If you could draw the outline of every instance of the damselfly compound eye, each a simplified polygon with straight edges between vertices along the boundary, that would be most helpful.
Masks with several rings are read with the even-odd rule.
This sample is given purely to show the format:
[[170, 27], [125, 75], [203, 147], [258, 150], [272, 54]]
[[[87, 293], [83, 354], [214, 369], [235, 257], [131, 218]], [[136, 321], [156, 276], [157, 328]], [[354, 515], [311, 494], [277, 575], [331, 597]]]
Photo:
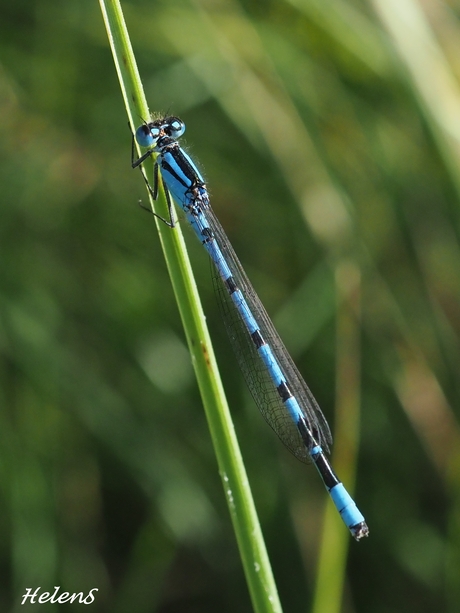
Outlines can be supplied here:
[[168, 135], [175, 139], [179, 138], [185, 131], [185, 125], [180, 118], [172, 117], [168, 119], [167, 125], [165, 124], [164, 128]]
[[159, 127], [154, 127], [144, 124], [136, 130], [135, 137], [138, 144], [143, 147], [151, 147], [159, 137], [160, 131]]

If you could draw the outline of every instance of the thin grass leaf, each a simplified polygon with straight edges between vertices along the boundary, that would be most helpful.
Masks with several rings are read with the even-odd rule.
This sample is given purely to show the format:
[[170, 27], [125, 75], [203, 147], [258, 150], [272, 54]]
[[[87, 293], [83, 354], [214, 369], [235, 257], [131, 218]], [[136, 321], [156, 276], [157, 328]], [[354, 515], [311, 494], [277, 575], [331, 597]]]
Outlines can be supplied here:
[[[281, 607], [251, 493], [217, 367], [209, 335], [182, 235], [178, 226], [173, 231], [155, 217], [167, 264], [182, 320], [208, 422], [234, 528], [254, 609], [259, 613], [281, 613]], [[110, 42], [131, 127], [135, 128], [137, 117], [147, 119], [149, 114], [135, 60], [119, 2], [99, 0]], [[167, 214], [164, 194], [157, 213], [163, 216]]]

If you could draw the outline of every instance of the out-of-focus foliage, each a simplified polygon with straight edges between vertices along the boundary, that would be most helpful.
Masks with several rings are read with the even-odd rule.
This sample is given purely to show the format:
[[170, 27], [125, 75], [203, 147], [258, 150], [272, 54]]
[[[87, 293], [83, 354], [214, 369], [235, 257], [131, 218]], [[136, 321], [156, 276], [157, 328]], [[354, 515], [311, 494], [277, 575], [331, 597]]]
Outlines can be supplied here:
[[[460, 435], [459, 431], [460, 297], [460, 93], [460, 6], [456, 1], [376, 0], [207, 0], [134, 1], [122, 5], [152, 110], [179, 114], [187, 124], [185, 144], [204, 169], [214, 206], [258, 292], [330, 421], [345, 397], [361, 412], [361, 442], [355, 493], [372, 531], [368, 541], [350, 545], [343, 610], [367, 613], [457, 611], [460, 600]], [[136, 205], [145, 192], [140, 175], [130, 170], [130, 135], [98, 3], [51, 0], [2, 3], [0, 17], [0, 611], [33, 611], [34, 607], [19, 604], [27, 587], [76, 592], [99, 588], [93, 612], [250, 612], [250, 604], [201, 406], [153, 220]], [[316, 474], [291, 458], [258, 415], [228, 347], [209, 282], [209, 264], [199, 245], [190, 239], [191, 255], [285, 611], [307, 611], [312, 598], [325, 496]], [[34, 605], [50, 612], [60, 605]]]

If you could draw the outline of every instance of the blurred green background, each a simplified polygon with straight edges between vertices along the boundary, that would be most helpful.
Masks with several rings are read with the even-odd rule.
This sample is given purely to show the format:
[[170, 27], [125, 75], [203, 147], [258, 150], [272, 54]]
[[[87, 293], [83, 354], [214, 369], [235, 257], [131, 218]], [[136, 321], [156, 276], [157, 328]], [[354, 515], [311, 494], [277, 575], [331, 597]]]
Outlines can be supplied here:
[[[342, 612], [460, 612], [460, 434], [459, 430], [460, 292], [460, 2], [425, 0], [202, 0], [133, 0], [122, 4], [151, 110], [178, 114], [187, 123], [184, 145], [204, 171], [215, 209], [255, 287], [332, 426], [361, 418], [355, 497], [370, 526], [370, 538], [356, 545], [350, 538]], [[153, 220], [136, 203], [147, 195], [140, 175], [130, 169], [130, 140], [126, 115], [98, 3], [73, 0], [20, 0], [0, 5], [0, 611], [56, 611], [59, 605], [20, 606], [26, 587], [75, 592], [99, 589], [92, 611], [149, 613], [250, 612], [251, 606], [196, 384]], [[292, 458], [261, 418], [245, 386], [222, 329], [205, 254], [185, 227], [194, 269], [285, 612], [312, 610], [326, 496], [316, 473]], [[341, 439], [336, 437], [337, 471], [352, 485], [354, 473], [340, 466]], [[84, 606], [60, 605], [65, 612]]]

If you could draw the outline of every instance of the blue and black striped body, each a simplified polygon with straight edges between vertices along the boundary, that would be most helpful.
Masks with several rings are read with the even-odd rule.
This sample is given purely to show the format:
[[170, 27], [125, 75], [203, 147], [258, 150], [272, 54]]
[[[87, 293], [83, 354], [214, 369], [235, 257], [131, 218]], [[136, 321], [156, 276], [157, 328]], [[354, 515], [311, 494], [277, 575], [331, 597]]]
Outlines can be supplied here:
[[245, 273], [224, 231], [212, 210], [204, 180], [192, 160], [181, 148], [176, 140], [186, 128], [178, 118], [167, 117], [142, 126], [136, 132], [137, 143], [151, 149], [132, 165], [137, 166], [151, 153], [158, 153], [155, 168], [154, 195], [157, 191], [159, 169], [165, 189], [182, 209], [187, 219], [215, 265], [215, 285], [230, 339], [251, 392], [262, 414], [291, 452], [302, 461], [313, 461], [344, 522], [357, 540], [369, 533], [364, 519], [353, 500], [335, 474], [325, 455], [332, 441], [328, 425], [312, 394], [289, 355]]

